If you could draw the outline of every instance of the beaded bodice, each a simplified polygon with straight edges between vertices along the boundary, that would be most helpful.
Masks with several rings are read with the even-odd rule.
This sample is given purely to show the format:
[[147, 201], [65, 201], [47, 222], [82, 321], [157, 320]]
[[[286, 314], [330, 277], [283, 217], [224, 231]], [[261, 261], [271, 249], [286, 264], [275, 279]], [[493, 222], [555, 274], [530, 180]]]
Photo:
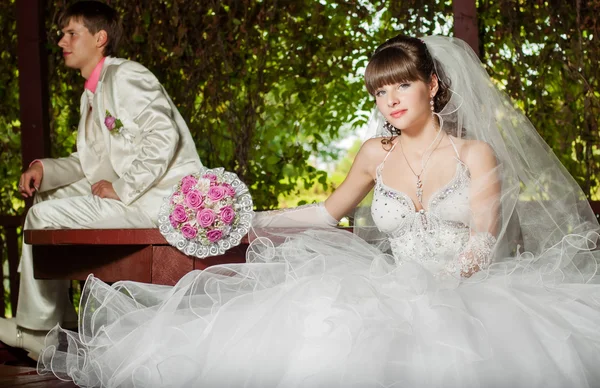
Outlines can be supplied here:
[[470, 237], [469, 220], [469, 191], [470, 175], [467, 166], [457, 158], [456, 172], [453, 178], [430, 197], [423, 209], [417, 211], [412, 200], [407, 194], [391, 188], [384, 183], [381, 174], [384, 164], [379, 165], [376, 172], [376, 183], [371, 211], [375, 223], [379, 230], [387, 234], [395, 260], [399, 263], [412, 260], [417, 261], [433, 270], [440, 270], [450, 261], [455, 260], [458, 254], [462, 252]]

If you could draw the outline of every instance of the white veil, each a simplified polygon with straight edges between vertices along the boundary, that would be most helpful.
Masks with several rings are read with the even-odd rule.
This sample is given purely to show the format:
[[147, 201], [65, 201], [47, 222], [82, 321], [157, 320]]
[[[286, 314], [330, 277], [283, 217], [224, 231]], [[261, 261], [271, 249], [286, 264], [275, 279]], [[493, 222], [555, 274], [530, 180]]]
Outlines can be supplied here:
[[[593, 253], [598, 237], [599, 225], [582, 190], [539, 135], [528, 119], [512, 105], [511, 100], [495, 86], [476, 55], [466, 43], [459, 39], [436, 36], [422, 38], [433, 59], [438, 78], [451, 92], [450, 100], [437, 114], [443, 130], [457, 137], [480, 140], [489, 144], [495, 153], [498, 163], [497, 175], [501, 181], [501, 193], [498, 208], [500, 212], [496, 235], [498, 241], [494, 250], [493, 264], [488, 273], [513, 271], [517, 268], [535, 269], [536, 276], [552, 275], [553, 281], [563, 281], [590, 282], [597, 273], [598, 267], [597, 251]], [[377, 232], [371, 219], [369, 206], [362, 206], [354, 213], [355, 232], [365, 239], [384, 245], [385, 236]], [[385, 120], [375, 107], [369, 123], [369, 132], [378, 136], [391, 136], [383, 126]]]

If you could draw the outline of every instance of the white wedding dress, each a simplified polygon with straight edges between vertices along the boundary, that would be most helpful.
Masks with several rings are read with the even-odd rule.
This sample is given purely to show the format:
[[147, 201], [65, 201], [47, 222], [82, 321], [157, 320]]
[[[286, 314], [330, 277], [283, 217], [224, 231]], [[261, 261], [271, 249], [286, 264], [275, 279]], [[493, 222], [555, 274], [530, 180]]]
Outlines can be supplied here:
[[[530, 260], [525, 257], [498, 263], [466, 280], [454, 273], [457, 255], [465, 250], [471, 237], [468, 225], [469, 170], [457, 157], [455, 177], [430, 198], [423, 212], [417, 212], [409, 196], [385, 185], [380, 176], [384, 163], [378, 169], [371, 214], [378, 228], [387, 234], [392, 254], [384, 253], [347, 231], [317, 229], [298, 232], [276, 243], [277, 239], [257, 238], [249, 249], [248, 263], [224, 265], [189, 273], [174, 288], [123, 281], [110, 286], [90, 276], [82, 296], [79, 334], [56, 328], [48, 337], [48, 347], [40, 359], [40, 368], [84, 386], [121, 387], [282, 387], [485, 387], [600, 387], [600, 284], [558, 282], [551, 274], [529, 269]], [[492, 247], [493, 237], [482, 240]]]

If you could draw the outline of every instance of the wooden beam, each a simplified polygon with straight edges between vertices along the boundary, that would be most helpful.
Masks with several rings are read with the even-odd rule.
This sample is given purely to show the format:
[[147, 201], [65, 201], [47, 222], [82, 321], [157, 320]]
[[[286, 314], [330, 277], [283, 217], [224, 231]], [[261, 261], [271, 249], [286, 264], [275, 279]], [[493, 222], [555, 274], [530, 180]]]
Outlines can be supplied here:
[[480, 56], [479, 46], [478, 27], [477, 13], [476, 0], [453, 0], [454, 26], [454, 36], [463, 40], [468, 43], [478, 56]]
[[20, 107], [22, 164], [25, 169], [33, 159], [50, 156], [49, 100], [48, 83], [48, 63], [46, 45], [46, 36], [44, 18], [44, 13], [46, 4], [46, 0], [20, 0], [15, 2], [17, 9], [17, 25], [19, 84], [19, 101]]

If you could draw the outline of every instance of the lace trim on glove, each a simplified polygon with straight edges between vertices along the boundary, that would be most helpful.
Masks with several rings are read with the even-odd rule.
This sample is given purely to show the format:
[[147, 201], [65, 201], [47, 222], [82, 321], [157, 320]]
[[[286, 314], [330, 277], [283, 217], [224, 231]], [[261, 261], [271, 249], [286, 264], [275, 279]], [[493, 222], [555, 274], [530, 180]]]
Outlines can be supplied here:
[[488, 267], [491, 263], [491, 253], [497, 241], [493, 235], [487, 232], [472, 235], [463, 251], [456, 260], [449, 263], [446, 269], [449, 273], [459, 275], [463, 277], [469, 277], [479, 271]]

